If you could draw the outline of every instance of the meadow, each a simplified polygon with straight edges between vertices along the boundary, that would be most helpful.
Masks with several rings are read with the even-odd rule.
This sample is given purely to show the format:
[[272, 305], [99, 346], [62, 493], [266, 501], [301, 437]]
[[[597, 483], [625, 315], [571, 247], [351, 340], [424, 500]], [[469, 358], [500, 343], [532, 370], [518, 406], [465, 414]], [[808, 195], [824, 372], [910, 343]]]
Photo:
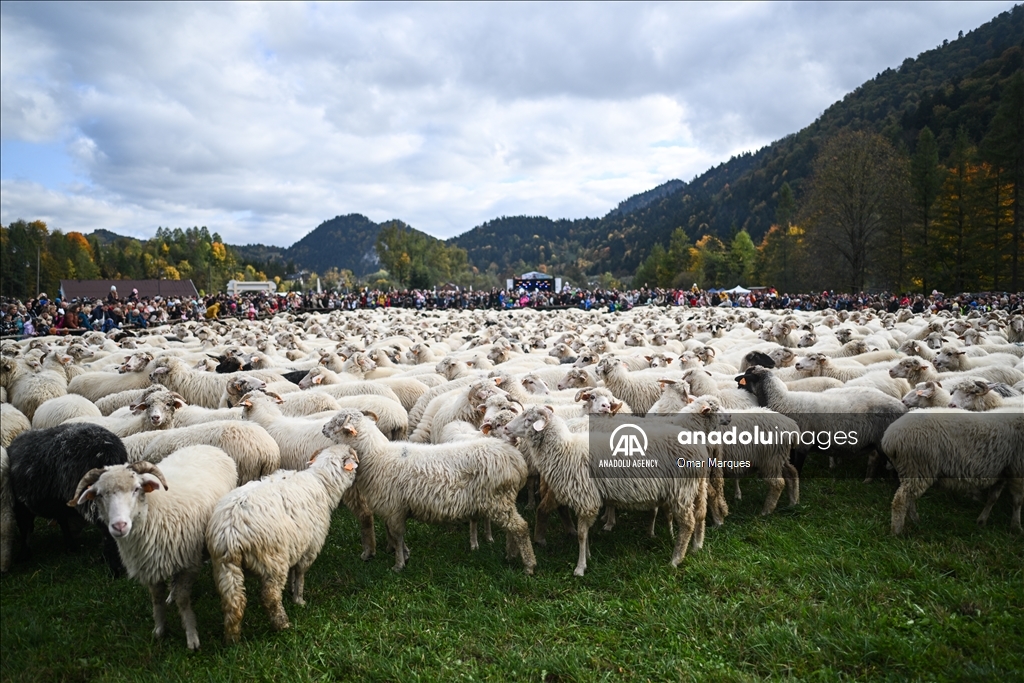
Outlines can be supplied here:
[[383, 553], [384, 532], [378, 521], [379, 555], [368, 563], [360, 561], [357, 523], [345, 508], [337, 510], [327, 543], [307, 578], [305, 608], [286, 603], [293, 628], [277, 634], [271, 630], [253, 581], [247, 581], [248, 604], [239, 646], [223, 646], [220, 604], [207, 565], [193, 593], [203, 649], [188, 653], [176, 609], [168, 609], [168, 637], [154, 642], [148, 591], [129, 579], [111, 579], [99, 556], [97, 533], [87, 529], [82, 551], [65, 554], [58, 530], [38, 520], [33, 559], [0, 578], [0, 677], [4, 681], [391, 681], [474, 680], [563, 681], [724, 680], [1024, 680], [1024, 537], [1009, 530], [1010, 498], [1004, 494], [985, 529], [973, 523], [983, 504], [964, 495], [933, 489], [918, 502], [922, 522], [897, 539], [889, 534], [889, 508], [896, 481], [860, 482], [855, 462], [829, 473], [810, 461], [803, 475], [801, 504], [758, 517], [765, 488], [759, 481], [745, 481], [743, 501], [735, 503], [724, 527], [709, 530], [704, 550], [688, 556], [677, 571], [668, 566], [672, 543], [662, 522], [654, 539], [646, 537], [647, 514], [624, 512], [612, 532], [595, 531], [587, 576], [575, 579], [576, 540], [553, 525], [547, 547], [537, 547], [538, 574], [527, 578], [519, 563], [505, 562], [503, 535], [471, 554], [466, 525], [432, 526], [411, 522], [406, 539], [413, 553], [404, 573], [392, 573], [393, 556]]

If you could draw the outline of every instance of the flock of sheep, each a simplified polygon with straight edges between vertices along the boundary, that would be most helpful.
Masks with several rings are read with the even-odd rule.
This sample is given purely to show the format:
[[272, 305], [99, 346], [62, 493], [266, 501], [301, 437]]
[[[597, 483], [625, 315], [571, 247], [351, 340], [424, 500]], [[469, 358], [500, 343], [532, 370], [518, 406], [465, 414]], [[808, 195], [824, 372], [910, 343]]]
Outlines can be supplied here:
[[[125, 332], [3, 342], [0, 353], [2, 411], [0, 569], [29, 554], [35, 516], [57, 521], [70, 547], [87, 522], [100, 528], [107, 564], [150, 588], [157, 637], [164, 633], [166, 604], [176, 602], [191, 650], [200, 646], [190, 592], [208, 554], [222, 602], [226, 641], [237, 642], [245, 606], [244, 571], [262, 579], [261, 599], [275, 629], [289, 627], [281, 596], [287, 584], [294, 602], [302, 604], [304, 576], [323, 546], [334, 509], [343, 502], [360, 522], [363, 560], [376, 554], [374, 516], [382, 518], [398, 572], [409, 560], [405, 521], [469, 522], [470, 548], [477, 550], [479, 525], [490, 542], [493, 524], [505, 530], [507, 558], [520, 560], [529, 575], [537, 567], [532, 543], [544, 544], [550, 512], [579, 541], [578, 577], [587, 569], [590, 529], [604, 508], [604, 530], [613, 530], [617, 509], [649, 510], [651, 535], [661, 511], [674, 538], [673, 567], [703, 545], [706, 517], [719, 526], [728, 514], [725, 479], [734, 479], [735, 498], [741, 498], [739, 478], [756, 473], [769, 487], [761, 514], [771, 514], [785, 489], [791, 505], [799, 502], [799, 470], [816, 446], [757, 442], [733, 446], [682, 443], [669, 432], [652, 440], [654, 454], [676, 463], [723, 462], [667, 478], [595, 477], [588, 435], [608, 429], [611, 416], [682, 413], [708, 434], [726, 425], [815, 432], [853, 426], [862, 438], [827, 450], [829, 458], [869, 455], [869, 479], [887, 461], [901, 481], [892, 504], [892, 532], [901, 533], [907, 514], [916, 522], [915, 500], [936, 481], [984, 491], [988, 497], [978, 521], [983, 524], [1005, 486], [1013, 497], [1012, 527], [1019, 532], [1024, 485], [1024, 317], [994, 311], [970, 316], [740, 310], [647, 307], [613, 315], [595, 311], [413, 311], [389, 309], [180, 324], [132, 336]], [[533, 538], [517, 502], [524, 487], [527, 507], [536, 507]]]

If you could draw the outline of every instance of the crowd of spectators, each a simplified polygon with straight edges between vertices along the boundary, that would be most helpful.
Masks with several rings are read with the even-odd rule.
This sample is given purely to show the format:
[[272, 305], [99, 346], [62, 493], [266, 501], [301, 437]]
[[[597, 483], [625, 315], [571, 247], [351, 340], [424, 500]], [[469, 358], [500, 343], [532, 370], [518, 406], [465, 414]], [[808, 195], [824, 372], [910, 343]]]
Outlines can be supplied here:
[[137, 291], [122, 297], [113, 287], [106, 299], [65, 301], [50, 297], [44, 292], [26, 302], [0, 298], [0, 335], [24, 337], [52, 334], [80, 334], [89, 330], [136, 329], [172, 322], [230, 317], [257, 319], [283, 312], [321, 311], [395, 307], [428, 310], [461, 309], [574, 308], [612, 312], [642, 306], [730, 307], [781, 310], [850, 310], [871, 309], [893, 312], [906, 307], [919, 314], [927, 309], [934, 311], [953, 310], [960, 311], [1002, 309], [1012, 313], [1024, 310], [1024, 293], [979, 293], [950, 296], [935, 292], [928, 296], [917, 294], [865, 293], [850, 294], [832, 291], [816, 293], [790, 294], [767, 288], [741, 294], [693, 288], [686, 290], [647, 288], [625, 290], [564, 288], [558, 292], [539, 290], [473, 290], [450, 288], [423, 290], [381, 291], [366, 289], [345, 293], [331, 292], [247, 293], [231, 296], [223, 293], [189, 298], [140, 297]]

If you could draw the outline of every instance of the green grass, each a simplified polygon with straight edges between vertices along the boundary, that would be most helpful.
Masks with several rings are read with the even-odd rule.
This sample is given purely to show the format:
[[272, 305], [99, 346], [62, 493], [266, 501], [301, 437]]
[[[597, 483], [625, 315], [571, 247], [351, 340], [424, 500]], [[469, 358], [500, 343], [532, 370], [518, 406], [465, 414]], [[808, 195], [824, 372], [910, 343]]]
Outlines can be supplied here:
[[169, 635], [161, 642], [153, 641], [148, 591], [128, 579], [111, 580], [99, 557], [96, 533], [87, 530], [84, 550], [74, 557], [63, 553], [59, 531], [39, 523], [33, 563], [17, 566], [0, 580], [0, 677], [4, 681], [327, 680], [386, 681], [491, 679], [547, 681], [808, 679], [813, 680], [1022, 680], [1024, 669], [1024, 538], [1009, 531], [1009, 496], [1003, 496], [984, 530], [973, 524], [982, 504], [961, 495], [931, 489], [918, 504], [922, 522], [897, 539], [888, 534], [892, 481], [865, 485], [853, 478], [812, 477], [810, 464], [802, 485], [802, 504], [762, 519], [756, 515], [766, 490], [760, 482], [745, 481], [743, 498], [721, 529], [709, 529], [704, 550], [688, 556], [678, 571], [668, 566], [672, 543], [662, 523], [655, 539], [645, 537], [646, 513], [621, 513], [613, 533], [595, 532], [587, 577], [575, 579], [576, 542], [553, 524], [548, 548], [537, 547], [538, 575], [529, 577], [503, 559], [503, 537], [471, 554], [466, 525], [432, 526], [411, 522], [407, 538], [413, 554], [404, 573], [391, 573], [393, 557], [382, 554], [367, 564], [359, 560], [357, 525], [348, 510], [340, 508], [323, 552], [307, 577], [305, 608], [286, 603], [293, 629], [272, 633], [251, 580], [241, 645], [224, 647], [218, 598], [207, 567], [194, 591], [203, 650], [189, 654], [175, 608], [168, 609]]

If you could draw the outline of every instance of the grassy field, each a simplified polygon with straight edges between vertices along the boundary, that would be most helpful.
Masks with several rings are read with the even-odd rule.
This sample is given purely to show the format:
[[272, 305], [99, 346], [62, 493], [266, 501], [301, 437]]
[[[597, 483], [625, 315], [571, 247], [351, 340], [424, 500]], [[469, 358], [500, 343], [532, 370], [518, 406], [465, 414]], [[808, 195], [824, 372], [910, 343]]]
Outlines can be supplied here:
[[609, 680], [751, 680], [769, 678], [833, 680], [1023, 680], [1024, 668], [1024, 538], [1009, 531], [1009, 497], [1004, 495], [984, 530], [973, 524], [982, 504], [967, 497], [932, 489], [918, 504], [922, 522], [901, 539], [891, 537], [887, 528], [894, 482], [859, 483], [851, 464], [846, 478], [816, 477], [809, 463], [802, 486], [802, 504], [764, 519], [756, 516], [766, 489], [758, 482], [745, 482], [743, 498], [721, 529], [709, 529], [704, 551], [688, 556], [678, 571], [668, 566], [672, 543], [663, 523], [655, 540], [645, 536], [646, 514], [622, 513], [613, 533], [596, 532], [587, 576], [573, 578], [577, 542], [553, 527], [547, 549], [538, 547], [538, 575], [530, 578], [503, 559], [503, 538], [470, 554], [466, 525], [438, 527], [409, 523], [410, 564], [402, 574], [391, 573], [392, 555], [360, 562], [356, 522], [344, 508], [338, 511], [326, 546], [307, 577], [305, 608], [285, 603], [294, 627], [280, 634], [271, 631], [251, 580], [241, 645], [223, 646], [219, 603], [208, 567], [194, 590], [203, 650], [189, 654], [175, 608], [168, 609], [169, 636], [154, 642], [148, 592], [129, 579], [112, 580], [100, 560], [95, 534], [89, 530], [83, 552], [71, 557], [62, 551], [59, 531], [40, 522], [33, 563], [19, 566], [0, 580], [0, 679], [8, 681], [493, 680], [572, 681]]

